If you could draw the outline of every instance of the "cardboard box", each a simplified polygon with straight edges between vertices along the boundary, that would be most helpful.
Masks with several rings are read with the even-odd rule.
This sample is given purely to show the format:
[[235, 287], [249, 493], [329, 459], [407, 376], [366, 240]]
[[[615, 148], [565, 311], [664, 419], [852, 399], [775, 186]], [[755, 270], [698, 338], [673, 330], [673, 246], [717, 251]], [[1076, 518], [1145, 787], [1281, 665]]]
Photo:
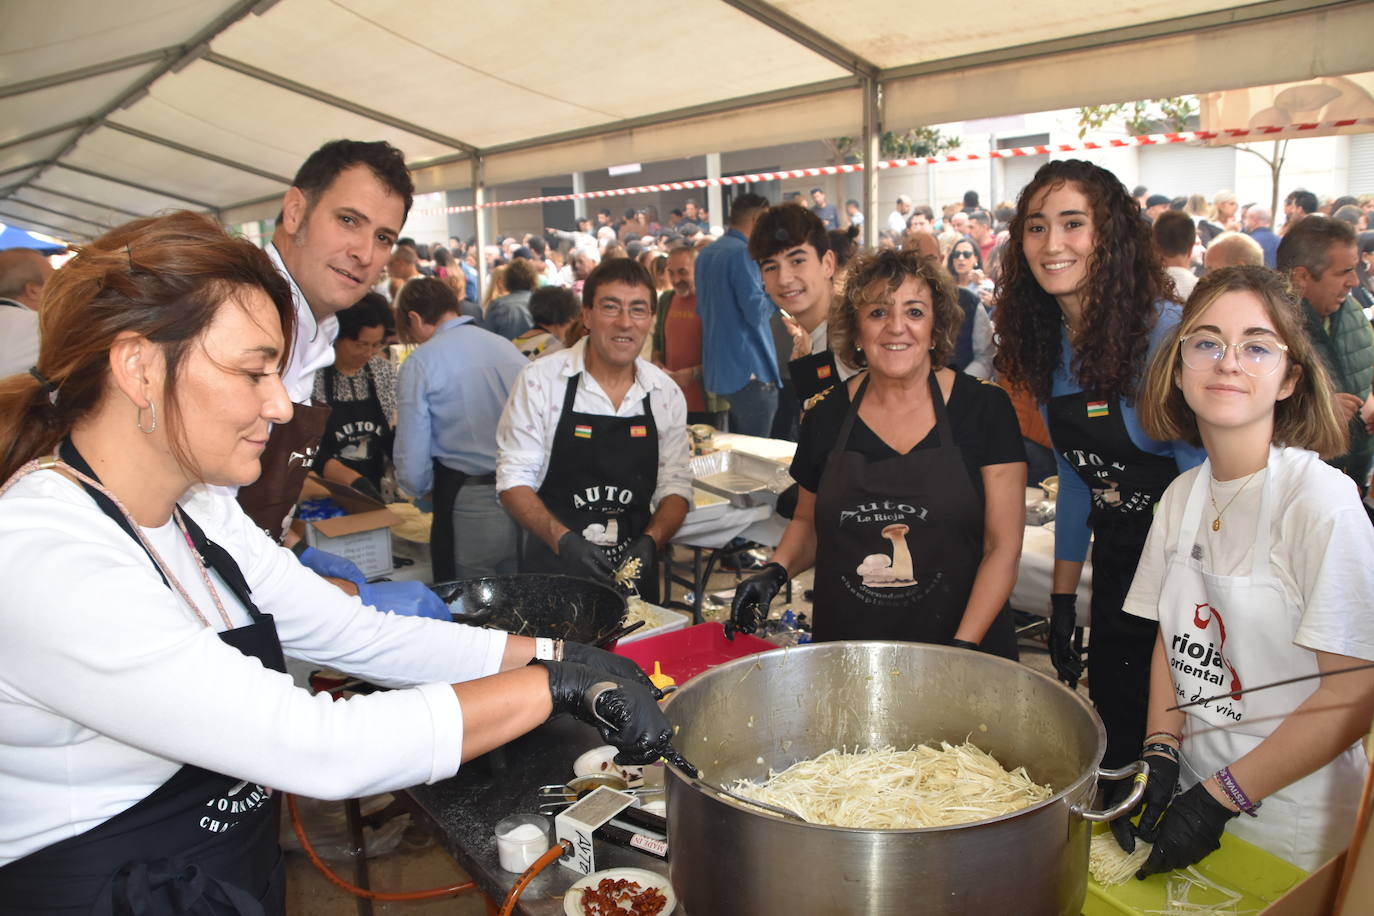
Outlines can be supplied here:
[[328, 481], [312, 473], [302, 490], [302, 500], [326, 497], [332, 499], [346, 511], [345, 515], [329, 519], [292, 523], [309, 546], [350, 560], [369, 578], [391, 574], [394, 569], [390, 526], [402, 520], [382, 504], [347, 486]]

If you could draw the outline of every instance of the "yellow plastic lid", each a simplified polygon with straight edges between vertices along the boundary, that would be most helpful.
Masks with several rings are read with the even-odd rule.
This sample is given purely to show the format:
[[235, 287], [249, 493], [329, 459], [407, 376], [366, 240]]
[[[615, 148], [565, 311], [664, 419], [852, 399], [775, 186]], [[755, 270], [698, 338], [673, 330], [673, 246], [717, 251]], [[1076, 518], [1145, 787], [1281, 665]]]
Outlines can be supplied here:
[[675, 679], [670, 676], [663, 673], [659, 661], [654, 661], [654, 672], [648, 677], [654, 686], [660, 689], [677, 684]]

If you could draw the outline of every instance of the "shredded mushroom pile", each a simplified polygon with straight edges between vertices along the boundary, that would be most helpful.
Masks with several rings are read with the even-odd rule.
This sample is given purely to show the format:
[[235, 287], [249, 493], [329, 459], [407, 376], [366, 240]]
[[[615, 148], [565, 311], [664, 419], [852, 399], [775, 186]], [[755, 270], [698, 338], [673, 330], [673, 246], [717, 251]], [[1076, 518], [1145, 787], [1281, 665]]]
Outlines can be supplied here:
[[1052, 796], [1053, 789], [1033, 782], [1022, 766], [1008, 772], [997, 760], [971, 743], [954, 746], [942, 741], [939, 748], [923, 744], [901, 752], [889, 746], [848, 752], [832, 749], [813, 759], [798, 762], [780, 773], [770, 770], [769, 779], [761, 784], [741, 779], [730, 788], [739, 795], [792, 810], [811, 823], [865, 829], [909, 829], [962, 824], [1015, 812]]

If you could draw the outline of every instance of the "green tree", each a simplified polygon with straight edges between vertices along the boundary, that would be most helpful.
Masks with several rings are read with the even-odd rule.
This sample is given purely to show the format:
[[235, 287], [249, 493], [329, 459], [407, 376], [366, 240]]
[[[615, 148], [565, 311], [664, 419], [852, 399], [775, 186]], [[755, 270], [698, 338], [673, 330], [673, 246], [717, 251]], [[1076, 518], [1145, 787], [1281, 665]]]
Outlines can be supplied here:
[[1132, 136], [1163, 132], [1178, 132], [1188, 129], [1190, 120], [1199, 113], [1196, 96], [1180, 96], [1153, 100], [1138, 100], [1133, 102], [1081, 107], [1077, 111], [1079, 129], [1078, 135], [1081, 140], [1091, 132], [1102, 129], [1115, 120], [1120, 119], [1127, 133]]
[[[882, 159], [917, 158], [938, 155], [958, 148], [962, 141], [960, 137], [944, 134], [934, 127], [917, 127], [902, 131], [885, 131], [881, 134], [879, 155]], [[861, 138], [845, 136], [829, 141], [839, 159], [852, 157], [862, 162], [864, 156]]]

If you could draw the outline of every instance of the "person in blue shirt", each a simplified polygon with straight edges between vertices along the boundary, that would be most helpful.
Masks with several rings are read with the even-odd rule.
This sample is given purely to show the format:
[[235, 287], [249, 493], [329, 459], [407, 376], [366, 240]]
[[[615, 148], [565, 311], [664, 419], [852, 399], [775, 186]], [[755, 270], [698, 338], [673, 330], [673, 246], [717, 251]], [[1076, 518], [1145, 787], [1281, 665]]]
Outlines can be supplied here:
[[1124, 613], [1123, 606], [1158, 501], [1171, 480], [1205, 458], [1200, 449], [1180, 441], [1157, 441], [1142, 431], [1135, 400], [1149, 356], [1182, 315], [1137, 203], [1112, 173], [1087, 161], [1068, 160], [1046, 163], [1021, 193], [1010, 230], [994, 312], [1000, 340], [996, 366], [1004, 378], [1033, 392], [1045, 417], [1059, 467], [1050, 640], [1051, 659], [1061, 680], [1074, 687], [1084, 667], [1074, 643], [1076, 593], [1091, 536], [1093, 569], [1088, 690], [1108, 732], [1104, 767], [1120, 767], [1137, 758], [1144, 734], [1151, 660], [1157, 624]]
[[1269, 209], [1261, 206], [1251, 206], [1246, 211], [1244, 217], [1244, 232], [1259, 244], [1263, 252], [1265, 266], [1273, 269], [1276, 265], [1276, 255], [1281, 239], [1271, 228], [1272, 215]]
[[758, 217], [770, 207], [766, 198], [746, 193], [733, 200], [729, 229], [722, 238], [702, 249], [695, 266], [697, 310], [702, 322], [702, 353], [705, 390], [728, 398], [731, 404], [730, 421], [732, 433], [768, 437], [778, 402], [779, 372], [769, 321], [776, 308], [764, 291], [758, 265], [748, 253], [748, 238]]
[[436, 582], [517, 572], [517, 526], [500, 505], [495, 488], [496, 428], [512, 384], [527, 360], [507, 339], [474, 325], [472, 318], [460, 314], [460, 304], [453, 290], [441, 280], [418, 277], [403, 287], [396, 303], [398, 318], [408, 337], [422, 344], [403, 362], [398, 379], [398, 411], [394, 457], [397, 482], [404, 491], [416, 498], [433, 492], [431, 543], [434, 578]]

